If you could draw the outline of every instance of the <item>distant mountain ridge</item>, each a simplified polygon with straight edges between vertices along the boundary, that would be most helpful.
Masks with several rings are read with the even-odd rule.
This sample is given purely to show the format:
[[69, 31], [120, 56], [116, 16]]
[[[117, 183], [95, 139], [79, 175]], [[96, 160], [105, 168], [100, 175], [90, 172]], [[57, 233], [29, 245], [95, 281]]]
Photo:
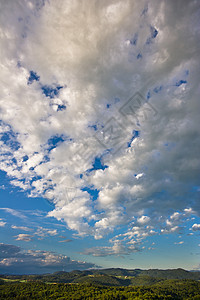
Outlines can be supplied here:
[[77, 274], [84, 275], [98, 275], [121, 276], [130, 276], [135, 277], [143, 275], [145, 275], [153, 277], [158, 277], [164, 279], [189, 279], [200, 280], [200, 271], [188, 271], [180, 268], [176, 269], [168, 269], [164, 270], [160, 269], [150, 269], [146, 270], [138, 269], [133, 269], [113, 268], [110, 268], [106, 269], [94, 269], [82, 271], [77, 271], [77, 270], [69, 272], [61, 271], [56, 272], [51, 275], [60, 275], [69, 274], [73, 275], [74, 274], [79, 275]]
[[107, 269], [94, 269], [82, 271], [77, 270], [69, 272], [61, 271], [56, 272], [52, 274], [34, 275], [0, 275], [1, 279], [17, 280], [22, 281], [22, 280], [31, 281], [39, 281], [53, 283], [67, 283], [76, 284], [74, 283], [89, 284], [101, 285], [110, 286], [130, 286], [151, 285], [164, 282], [166, 280], [172, 279], [179, 280], [200, 280], [200, 271], [188, 271], [180, 268], [176, 269], [169, 269], [165, 270], [155, 269], [144, 270], [138, 269], [128, 270], [130, 269], [114, 268]]

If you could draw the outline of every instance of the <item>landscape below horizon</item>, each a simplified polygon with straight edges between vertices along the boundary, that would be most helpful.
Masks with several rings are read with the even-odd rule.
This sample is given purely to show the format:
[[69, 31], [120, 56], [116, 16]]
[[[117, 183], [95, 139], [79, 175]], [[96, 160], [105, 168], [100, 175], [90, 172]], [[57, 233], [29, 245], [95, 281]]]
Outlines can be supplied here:
[[176, 269], [169, 269], [165, 270], [155, 269], [144, 270], [138, 269], [107, 268], [109, 269], [93, 269], [81, 271], [79, 270], [75, 270], [68, 272], [62, 271], [58, 271], [51, 274], [50, 273], [44, 274], [23, 274], [21, 275], [17, 274], [13, 275], [9, 274], [0, 274], [0, 279], [3, 280], [34, 281], [38, 281], [56, 283], [86, 283], [99, 284], [111, 286], [118, 286], [141, 285], [149, 285], [154, 284], [161, 281], [171, 279], [177, 279], [184, 280], [182, 279], [195, 280], [200, 281], [200, 271], [188, 271], [180, 268]]
[[1, 299], [19, 299], [23, 300], [30, 299], [77, 299], [104, 299], [108, 300], [119, 299], [133, 299], [142, 300], [149, 299], [194, 300], [200, 299], [200, 271], [187, 271], [182, 269], [164, 270], [143, 270], [137, 269], [131, 270], [116, 268], [106, 269], [64, 272], [65, 271], [56, 272], [52, 274], [34, 275], [0, 275], [0, 295]]

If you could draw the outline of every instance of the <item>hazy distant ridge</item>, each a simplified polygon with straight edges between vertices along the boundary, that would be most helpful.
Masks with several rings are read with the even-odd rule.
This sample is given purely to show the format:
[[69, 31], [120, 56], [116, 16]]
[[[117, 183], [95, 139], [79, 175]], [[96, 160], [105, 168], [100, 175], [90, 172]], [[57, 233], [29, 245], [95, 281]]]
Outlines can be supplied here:
[[170, 279], [179, 279], [200, 280], [200, 271], [187, 271], [183, 269], [170, 269], [166, 270], [152, 269], [147, 270], [135, 269], [131, 270], [118, 268], [112, 268], [108, 269], [95, 269], [91, 270], [79, 271], [78, 270], [69, 272], [59, 271], [52, 274], [36, 275], [4, 275], [0, 276], [2, 278], [16, 279], [23, 280], [38, 280], [43, 282], [76, 283], [88, 283], [104, 285], [111, 286], [119, 286], [142, 285], [150, 285]]

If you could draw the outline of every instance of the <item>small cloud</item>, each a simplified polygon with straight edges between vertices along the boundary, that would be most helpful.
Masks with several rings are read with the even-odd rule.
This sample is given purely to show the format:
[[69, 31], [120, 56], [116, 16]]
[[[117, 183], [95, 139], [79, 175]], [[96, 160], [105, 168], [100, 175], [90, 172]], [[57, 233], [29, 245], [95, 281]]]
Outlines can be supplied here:
[[35, 234], [36, 235], [40, 237], [40, 239], [41, 239], [48, 236], [54, 236], [58, 234], [57, 229], [53, 229], [52, 231], [52, 229], [44, 228], [40, 226], [40, 228], [39, 226]]
[[16, 240], [29, 242], [30, 241], [31, 241], [33, 236], [28, 234], [18, 234], [16, 237], [15, 235], [16, 239]]
[[170, 219], [174, 220], [178, 220], [181, 216], [182, 215], [178, 212], [174, 212], [170, 217]]
[[180, 232], [180, 231], [182, 228], [178, 226], [172, 226], [174, 227], [164, 228], [166, 229], [161, 229], [161, 233], [166, 234], [178, 232]]
[[188, 208], [184, 209], [184, 212], [187, 214], [194, 214], [195, 213], [193, 209], [191, 208]]
[[51, 235], [49, 236], [54, 236], [58, 234], [56, 229], [54, 230], [47, 230], [47, 234]]
[[6, 223], [7, 222], [0, 221], [0, 227], [4, 227]]
[[91, 255], [97, 257], [114, 256], [129, 255], [130, 253], [139, 252], [142, 250], [136, 245], [131, 245], [127, 247], [128, 246], [124, 245], [119, 241], [114, 241], [114, 242], [113, 246], [106, 246], [89, 248], [87, 249], [82, 253], [80, 254], [87, 255]]
[[18, 226], [12, 225], [11, 228], [14, 229], [28, 231], [32, 231], [33, 229], [23, 226]]
[[184, 243], [184, 241], [179, 241], [181, 242], [176, 242], [173, 244], [180, 245]]
[[200, 230], [200, 224], [193, 224], [192, 229], [193, 231], [197, 231]]
[[67, 243], [73, 241], [70, 239], [67, 239], [59, 241], [60, 242], [66, 242]]
[[137, 222], [141, 224], [145, 224], [149, 222], [150, 220], [151, 219], [147, 216], [142, 216], [136, 220], [138, 221]]
[[8, 208], [0, 208], [0, 210], [2, 210], [6, 211], [6, 212], [11, 214], [12, 215], [22, 219], [26, 219], [27, 217], [19, 211], [14, 209]]
[[145, 173], [141, 173], [139, 174], [138, 174], [135, 176], [137, 180], [143, 176], [144, 174]]

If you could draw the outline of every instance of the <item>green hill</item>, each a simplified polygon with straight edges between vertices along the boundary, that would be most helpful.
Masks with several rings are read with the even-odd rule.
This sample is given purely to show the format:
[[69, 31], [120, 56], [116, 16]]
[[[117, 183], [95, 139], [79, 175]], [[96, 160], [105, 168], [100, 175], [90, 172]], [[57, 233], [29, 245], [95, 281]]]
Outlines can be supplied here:
[[82, 283], [102, 285], [109, 286], [134, 286], [151, 285], [162, 282], [165, 280], [176, 279], [185, 280], [183, 279], [194, 280], [200, 280], [200, 272], [198, 271], [193, 272], [180, 269], [170, 269], [166, 270], [152, 269], [147, 270], [135, 269], [131, 270], [118, 268], [111, 268], [107, 269], [98, 269], [81, 271], [77, 270], [69, 272], [59, 271], [52, 274], [36, 275], [6, 275], [0, 275], [1, 281], [2, 284], [2, 279], [7, 280], [18, 280], [37, 281], [53, 283]]

